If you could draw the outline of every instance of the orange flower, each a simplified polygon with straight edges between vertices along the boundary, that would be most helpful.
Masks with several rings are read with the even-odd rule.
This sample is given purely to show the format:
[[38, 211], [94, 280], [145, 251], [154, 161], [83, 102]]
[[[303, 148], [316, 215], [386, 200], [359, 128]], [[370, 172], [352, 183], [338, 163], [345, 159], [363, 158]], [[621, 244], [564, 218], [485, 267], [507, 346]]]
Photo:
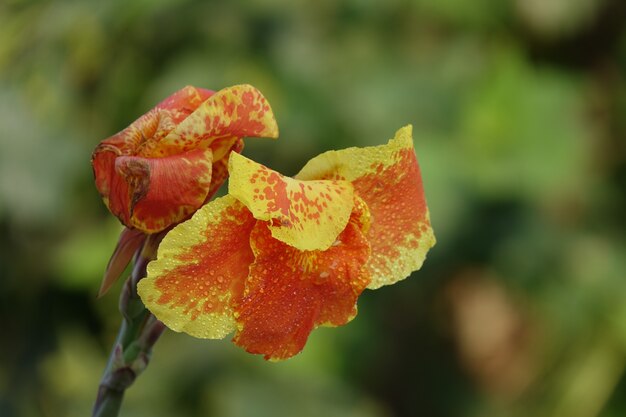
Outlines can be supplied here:
[[147, 233], [155, 233], [183, 220], [204, 204], [219, 188], [227, 176], [227, 161], [231, 151], [240, 152], [243, 147], [242, 138], [248, 136], [277, 138], [278, 130], [272, 110], [263, 95], [252, 86], [242, 85], [226, 88], [217, 92], [188, 86], [171, 95], [119, 133], [101, 142], [96, 148], [92, 157], [96, 186], [109, 210], [127, 227], [135, 228]]
[[149, 264], [147, 277], [139, 282], [138, 292], [148, 309], [171, 329], [202, 338], [222, 338], [235, 330], [234, 342], [252, 353], [264, 354], [266, 359], [275, 360], [289, 358], [302, 350], [311, 331], [318, 326], [340, 326], [356, 316], [356, 301], [365, 288], [374, 289], [397, 282], [421, 267], [428, 249], [435, 244], [411, 135], [411, 127], [407, 126], [396, 133], [396, 137], [386, 145], [327, 152], [313, 159], [293, 178], [285, 177], [236, 153], [231, 154], [229, 162], [229, 195], [208, 203], [189, 220], [171, 230], [160, 245], [157, 260]]

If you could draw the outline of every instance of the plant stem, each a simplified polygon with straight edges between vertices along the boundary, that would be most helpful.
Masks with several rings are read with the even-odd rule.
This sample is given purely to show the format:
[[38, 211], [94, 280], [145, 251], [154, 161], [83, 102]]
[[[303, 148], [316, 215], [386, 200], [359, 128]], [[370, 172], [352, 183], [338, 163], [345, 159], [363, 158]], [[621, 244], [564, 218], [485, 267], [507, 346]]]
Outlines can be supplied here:
[[143, 245], [138, 249], [135, 255], [132, 274], [127, 280], [120, 295], [119, 309], [123, 317], [116, 341], [110, 354], [106, 368], [100, 384], [93, 412], [93, 417], [113, 417], [118, 416], [123, 399], [125, 391], [148, 365], [150, 359], [152, 348], [164, 330], [164, 325], [159, 321], [146, 309], [137, 293], [137, 284], [139, 280], [146, 276], [147, 263], [156, 258], [156, 251], [163, 234], [148, 235]]

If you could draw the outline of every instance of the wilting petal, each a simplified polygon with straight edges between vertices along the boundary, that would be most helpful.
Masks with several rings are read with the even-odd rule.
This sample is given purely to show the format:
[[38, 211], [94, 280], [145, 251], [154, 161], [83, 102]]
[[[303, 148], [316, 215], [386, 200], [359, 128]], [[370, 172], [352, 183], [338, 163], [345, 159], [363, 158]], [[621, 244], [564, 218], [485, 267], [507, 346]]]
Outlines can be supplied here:
[[96, 148], [92, 156], [92, 165], [94, 170], [96, 186], [108, 207], [116, 207], [115, 213], [129, 228], [134, 226], [130, 221], [129, 204], [128, 199], [129, 187], [125, 180], [115, 171], [116, 157], [123, 156], [141, 156], [146, 154], [181, 121], [194, 111], [199, 105], [212, 95], [213, 91], [188, 86], [174, 93], [138, 119], [125, 129], [100, 143]]
[[117, 280], [128, 265], [132, 257], [138, 248], [144, 243], [146, 236], [143, 232], [135, 229], [124, 228], [120, 235], [117, 245], [107, 265], [100, 288], [98, 293], [98, 297], [104, 295]]
[[110, 159], [105, 155], [95, 161], [96, 180], [103, 198], [109, 208], [125, 225], [139, 229], [147, 233], [155, 233], [186, 218], [205, 202], [211, 183], [211, 149], [191, 151], [181, 155], [157, 159], [149, 159], [140, 157], [124, 156]]
[[411, 125], [399, 130], [394, 138], [386, 145], [363, 148], [349, 148], [344, 150], [327, 152], [309, 161], [295, 178], [304, 180], [325, 179], [346, 180], [352, 182], [356, 193], [366, 202], [371, 214], [371, 226], [367, 234], [372, 248], [372, 256], [368, 264], [372, 274], [372, 281], [369, 287], [373, 289], [396, 282], [407, 277], [411, 272], [420, 268], [429, 249], [436, 243], [431, 227], [420, 173], [413, 147]]
[[149, 156], [158, 142], [174, 129], [178, 123], [185, 119], [214, 93], [209, 90], [187, 86], [174, 93], [162, 101], [149, 111], [123, 130], [100, 143], [94, 152], [94, 160], [100, 152], [113, 152], [117, 155], [132, 155]]
[[216, 92], [214, 91], [191, 86], [187, 86], [174, 93], [159, 103], [155, 108], [172, 111], [172, 118], [177, 125], [185, 119], [205, 101]]
[[272, 111], [264, 96], [256, 89], [248, 84], [221, 89], [203, 103], [171, 132], [159, 142], [159, 146], [153, 149], [149, 156], [156, 157], [161, 157], [187, 151], [191, 149], [212, 147], [216, 160], [224, 156], [238, 138], [247, 137], [261, 137], [276, 138], [278, 134], [278, 128]]
[[251, 230], [256, 221], [243, 205], [229, 195], [215, 200], [198, 210], [191, 219], [178, 225], [168, 233], [159, 246], [157, 259], [149, 264], [147, 277], [138, 282], [138, 292], [147, 308], [168, 327], [176, 331], [183, 331], [193, 336], [203, 338], [222, 338], [235, 329], [233, 307], [242, 297], [244, 285], [253, 257], [249, 239]]
[[247, 206], [256, 219], [270, 221], [271, 234], [277, 239], [301, 250], [327, 250], [346, 225], [353, 207], [353, 191], [350, 183], [343, 181], [299, 181], [284, 176], [264, 166], [233, 152], [230, 157], [229, 170], [230, 174], [229, 193]]
[[337, 326], [348, 323], [356, 314], [356, 300], [370, 281], [369, 273], [364, 266], [370, 251], [368, 242], [361, 232], [358, 222], [351, 221], [330, 248], [324, 251], [300, 251], [273, 238], [265, 222], [258, 222], [252, 231], [250, 239], [256, 259], [251, 267], [244, 298], [237, 310], [238, 331], [233, 342], [252, 353], [264, 354], [266, 359], [277, 360], [289, 358], [302, 350], [312, 329], [322, 325]]

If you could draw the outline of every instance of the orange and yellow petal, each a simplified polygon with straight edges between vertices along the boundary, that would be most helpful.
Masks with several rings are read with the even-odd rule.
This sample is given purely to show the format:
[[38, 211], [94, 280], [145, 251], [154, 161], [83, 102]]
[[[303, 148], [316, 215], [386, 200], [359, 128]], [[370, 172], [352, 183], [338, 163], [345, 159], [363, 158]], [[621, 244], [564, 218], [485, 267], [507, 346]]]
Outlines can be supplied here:
[[381, 146], [362, 148], [350, 148], [343, 150], [326, 152], [313, 159], [296, 175], [296, 179], [307, 180], [332, 179], [350, 181], [354, 187], [355, 193], [365, 201], [371, 214], [371, 225], [367, 235], [372, 248], [372, 255], [368, 265], [372, 275], [371, 289], [394, 283], [405, 278], [412, 272], [420, 268], [428, 251], [436, 242], [431, 226], [419, 168], [414, 152], [411, 125], [399, 130], [389, 143]]
[[222, 338], [236, 329], [233, 308], [243, 296], [244, 285], [253, 257], [249, 239], [251, 231], [256, 221], [245, 207], [229, 195], [210, 202], [196, 212], [191, 219], [174, 227], [166, 236], [159, 246], [157, 259], [149, 264], [147, 277], [138, 282], [138, 292], [146, 307], [169, 328], [201, 338]]
[[255, 88], [249, 85], [240, 85], [223, 89], [215, 93], [205, 101], [173, 130], [159, 142], [158, 146], [152, 149], [144, 156], [161, 157], [187, 151], [191, 149], [212, 147], [217, 160], [224, 156], [238, 138], [247, 137], [261, 137], [276, 138], [278, 134], [278, 129], [274, 115], [269, 104], [263, 95]]
[[356, 304], [358, 297], [370, 282], [369, 272], [364, 266], [370, 251], [369, 245], [361, 231], [358, 222], [350, 222], [331, 247], [324, 251], [300, 251], [273, 238], [266, 223], [259, 221], [252, 231], [250, 239], [255, 256], [246, 285], [244, 298], [236, 310], [238, 330], [233, 341], [251, 353], [262, 354], [269, 360], [282, 360], [295, 355], [302, 350], [311, 331], [319, 325], [338, 326], [348, 323], [356, 314]]
[[345, 181], [299, 181], [284, 176], [262, 165], [248, 159], [236, 153], [232, 153], [229, 162], [229, 193], [247, 206], [257, 219], [267, 221], [273, 237], [300, 250], [324, 250], [331, 246], [346, 225], [353, 208], [353, 190], [351, 184]]
[[185, 87], [177, 91], [157, 104], [156, 108], [170, 111], [173, 121], [177, 124], [181, 122], [185, 119], [192, 113], [204, 102], [216, 92], [203, 88], [199, 88], [191, 86], [185, 86]]
[[95, 160], [94, 167], [97, 187], [111, 212], [119, 218], [126, 226], [138, 229], [147, 233], [156, 233], [186, 218], [204, 203], [211, 184], [211, 149], [206, 150], [197, 150], [166, 158], [152, 159], [130, 156], [115, 157], [110, 153], [105, 153]]
[[119, 155], [132, 155], [149, 156], [161, 139], [171, 132], [181, 121], [185, 119], [214, 93], [209, 90], [188, 86], [177, 91], [162, 101], [123, 130], [100, 143], [94, 153], [94, 157], [98, 152], [111, 151]]

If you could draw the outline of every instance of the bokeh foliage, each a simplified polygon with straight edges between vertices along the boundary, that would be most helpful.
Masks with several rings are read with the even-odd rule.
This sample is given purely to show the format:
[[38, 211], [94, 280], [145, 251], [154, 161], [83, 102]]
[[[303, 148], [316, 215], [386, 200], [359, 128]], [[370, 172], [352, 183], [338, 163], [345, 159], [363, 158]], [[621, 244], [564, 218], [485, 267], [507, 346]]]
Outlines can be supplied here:
[[115, 289], [104, 299], [95, 300], [99, 279], [121, 228], [102, 205], [93, 185], [89, 159], [91, 150], [102, 139], [121, 129], [166, 95], [186, 84], [216, 89], [243, 82], [255, 85], [269, 98], [282, 132], [278, 142], [248, 140], [246, 154], [286, 174], [294, 174], [308, 159], [324, 150], [384, 143], [400, 127], [411, 122], [438, 243], [421, 271], [402, 283], [363, 295], [358, 317], [344, 328], [316, 330], [302, 355], [283, 363], [269, 364], [222, 341], [201, 341], [168, 332], [156, 347], [153, 363], [128, 394], [122, 415], [129, 416], [450, 416], [621, 416], [626, 414], [626, 57], [626, 3], [620, 0], [361, 0], [333, 1], [244, 0], [233, 2], [189, 0], [89, 1], [3, 0], [0, 7], [0, 416], [87, 416], [119, 321]]

